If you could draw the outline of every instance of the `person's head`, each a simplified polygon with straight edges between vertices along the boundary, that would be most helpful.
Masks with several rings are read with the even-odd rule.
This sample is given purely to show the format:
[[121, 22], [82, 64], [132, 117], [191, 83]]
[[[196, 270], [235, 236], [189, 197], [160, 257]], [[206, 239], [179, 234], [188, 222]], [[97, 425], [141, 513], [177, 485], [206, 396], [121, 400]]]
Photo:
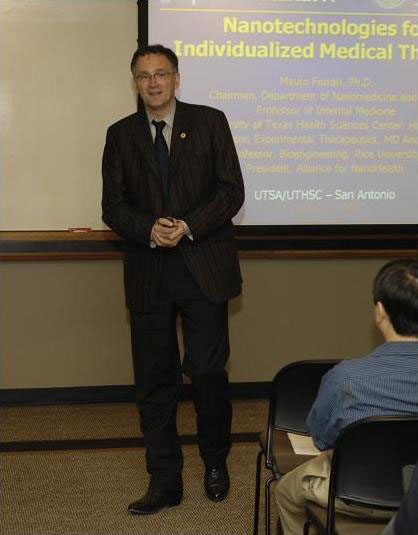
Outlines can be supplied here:
[[373, 298], [375, 306], [376, 318], [377, 323], [386, 337], [384, 330], [384, 321], [388, 320], [396, 335], [403, 337], [418, 337], [418, 260], [414, 259], [400, 259], [389, 262], [382, 267], [375, 278], [373, 286]]
[[172, 50], [159, 44], [142, 46], [137, 49], [132, 57], [131, 68], [137, 92], [141, 97], [146, 108], [154, 116], [162, 118], [169, 112], [175, 100], [175, 91], [179, 86], [178, 58]]

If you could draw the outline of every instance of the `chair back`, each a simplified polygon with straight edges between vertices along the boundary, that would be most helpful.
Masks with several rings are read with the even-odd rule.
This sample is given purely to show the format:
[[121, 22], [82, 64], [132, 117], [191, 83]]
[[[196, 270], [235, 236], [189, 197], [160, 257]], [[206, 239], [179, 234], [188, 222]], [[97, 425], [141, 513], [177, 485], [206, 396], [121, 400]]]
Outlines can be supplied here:
[[305, 360], [288, 364], [277, 373], [273, 380], [270, 404], [270, 422], [273, 429], [288, 431], [296, 433], [307, 433], [306, 420], [308, 414], [316, 397], [323, 375], [339, 362], [339, 360]]
[[300, 434], [308, 434], [306, 419], [316, 397], [323, 375], [341, 360], [304, 360], [291, 363], [279, 370], [273, 380], [270, 398], [266, 454], [266, 460], [267, 466], [271, 466], [272, 433], [276, 430], [285, 431]]
[[384, 509], [394, 510], [398, 508], [403, 496], [403, 489], [402, 470], [405, 465], [416, 464], [418, 457], [418, 414], [410, 415], [383, 416], [366, 418], [347, 426], [340, 434], [335, 444], [331, 466], [328, 517], [328, 522], [333, 528], [335, 512], [335, 497], [341, 498], [355, 504]]

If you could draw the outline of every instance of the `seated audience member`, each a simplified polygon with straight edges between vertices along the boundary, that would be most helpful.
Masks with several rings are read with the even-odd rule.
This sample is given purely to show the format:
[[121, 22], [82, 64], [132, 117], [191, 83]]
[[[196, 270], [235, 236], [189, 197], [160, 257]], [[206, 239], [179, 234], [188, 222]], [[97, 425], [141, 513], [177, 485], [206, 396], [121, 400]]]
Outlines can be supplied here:
[[412, 473], [412, 476], [407, 486], [408, 489], [397, 513], [390, 522], [381, 535], [418, 535], [418, 462]]
[[[308, 416], [307, 424], [315, 445], [324, 452], [289, 472], [276, 485], [275, 494], [284, 535], [301, 535], [306, 518], [305, 503], [310, 501], [327, 508], [329, 479], [332, 448], [340, 431], [352, 422], [371, 416], [418, 413], [418, 260], [401, 259], [386, 263], [378, 273], [373, 284], [374, 312], [376, 325], [383, 335], [385, 342], [364, 358], [344, 361], [338, 364], [323, 377], [316, 399]], [[364, 517], [389, 518], [392, 513], [350, 505], [336, 500], [336, 511]]]

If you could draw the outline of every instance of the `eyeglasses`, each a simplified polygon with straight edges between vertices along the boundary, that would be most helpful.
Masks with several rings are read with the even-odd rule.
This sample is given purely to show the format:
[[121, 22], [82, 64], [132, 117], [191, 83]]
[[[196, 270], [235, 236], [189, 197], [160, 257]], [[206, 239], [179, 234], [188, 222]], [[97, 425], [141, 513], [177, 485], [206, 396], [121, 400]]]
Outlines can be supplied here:
[[172, 74], [174, 74], [174, 72], [162, 71], [158, 71], [154, 73], [153, 74], [145, 72], [141, 72], [135, 75], [135, 79], [140, 81], [141, 82], [149, 82], [152, 80], [156, 82], [164, 81]]

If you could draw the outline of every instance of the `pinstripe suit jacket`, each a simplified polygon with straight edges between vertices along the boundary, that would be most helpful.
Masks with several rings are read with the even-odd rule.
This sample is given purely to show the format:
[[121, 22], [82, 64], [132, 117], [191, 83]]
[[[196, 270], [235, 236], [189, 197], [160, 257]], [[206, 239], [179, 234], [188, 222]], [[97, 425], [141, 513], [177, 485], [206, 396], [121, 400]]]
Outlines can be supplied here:
[[163, 186], [154, 152], [152, 137], [145, 111], [140, 111], [117, 122], [108, 129], [103, 158], [103, 194], [102, 205], [104, 222], [126, 241], [124, 268], [125, 291], [127, 306], [133, 310], [146, 312], [152, 309], [157, 297], [164, 253], [160, 248], [150, 249], [151, 230], [156, 218], [167, 215], [184, 220], [191, 230], [193, 241], [183, 237], [178, 246], [192, 276], [207, 299], [212, 302], [224, 301], [240, 293], [242, 283], [235, 240], [235, 232], [231, 219], [239, 211], [244, 199], [244, 187], [239, 163], [228, 123], [223, 112], [210, 107], [187, 104], [177, 101], [171, 141], [169, 169], [170, 193], [169, 206], [164, 206]]

